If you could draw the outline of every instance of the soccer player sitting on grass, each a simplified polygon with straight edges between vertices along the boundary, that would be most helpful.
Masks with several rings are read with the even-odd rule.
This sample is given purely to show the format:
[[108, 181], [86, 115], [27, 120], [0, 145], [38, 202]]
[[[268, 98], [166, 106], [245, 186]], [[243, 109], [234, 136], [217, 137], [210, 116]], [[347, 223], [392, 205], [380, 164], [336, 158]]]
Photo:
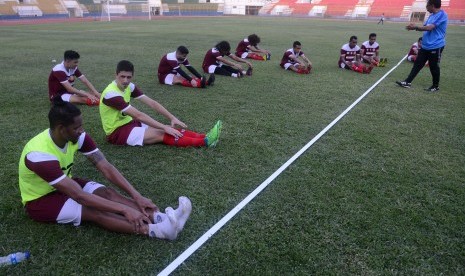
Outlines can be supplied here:
[[340, 56], [338, 64], [339, 68], [350, 70], [360, 73], [364, 73], [369, 74], [375, 65], [371, 64], [366, 66], [360, 62], [360, 48], [357, 44], [357, 36], [351, 36], [349, 42], [349, 43], [343, 45], [340, 51]]
[[375, 33], [371, 33], [369, 36], [369, 40], [362, 43], [361, 49], [361, 53], [362, 61], [366, 63], [376, 65], [374, 66], [384, 67], [387, 60], [386, 58], [380, 59], [379, 54], [379, 45], [376, 41], [376, 37], [377, 37]]
[[[237, 78], [243, 77], [245, 75], [251, 75], [253, 66], [250, 62], [234, 55], [230, 53], [231, 48], [229, 42], [225, 41], [221, 41], [213, 48], [207, 51], [203, 62], [202, 67], [205, 73], [215, 74], [220, 75], [229, 76]], [[235, 61], [244, 63], [248, 65], [247, 71], [244, 70], [241, 65], [233, 62], [225, 58], [226, 56]]]
[[[103, 128], [107, 136], [107, 141], [113, 144], [118, 145], [140, 146], [158, 143], [180, 147], [187, 147], [191, 146], [198, 147], [214, 147], [218, 142], [222, 125], [221, 121], [218, 121], [212, 129], [206, 134], [193, 132], [185, 129], [176, 129], [175, 126], [186, 128], [186, 124], [179, 120], [160, 104], [143, 93], [135, 84], [131, 82], [134, 74], [134, 67], [132, 63], [126, 60], [122, 60], [117, 64], [116, 71], [116, 79], [106, 87], [102, 94], [99, 110]], [[171, 125], [166, 125], [159, 122], [130, 105], [131, 98], [137, 99], [170, 121]]]
[[302, 49], [301, 43], [298, 41], [293, 41], [293, 48], [286, 50], [281, 60], [280, 66], [286, 70], [290, 70], [297, 73], [302, 74], [309, 74], [312, 68], [312, 64], [301, 49]]
[[[76, 51], [68, 50], [64, 54], [64, 58], [63, 62], [54, 66], [49, 76], [48, 82], [49, 92], [49, 100], [51, 101], [56, 97], [61, 97], [61, 100], [77, 104], [86, 104], [89, 106], [95, 106], [99, 104], [100, 94], [82, 73], [79, 71], [78, 66], [80, 55]], [[74, 83], [76, 78], [82, 81], [86, 85], [90, 92], [89, 94], [85, 91], [74, 88]]]
[[241, 40], [236, 48], [236, 56], [245, 59], [247, 58], [257, 60], [270, 60], [271, 56], [271, 55], [270, 51], [258, 48], [258, 44], [260, 43], [260, 36], [259, 38], [256, 34], [252, 34], [242, 40]]
[[[197, 72], [190, 64], [187, 58], [189, 51], [185, 46], [179, 46], [176, 51], [167, 54], [163, 56], [159, 64], [158, 69], [158, 79], [161, 84], [166, 84], [170, 85], [181, 84], [182, 86], [189, 87], [204, 88], [208, 85], [213, 85], [215, 78], [214, 74], [211, 74], [208, 80]], [[183, 65], [196, 77], [192, 77], [182, 70], [181, 65]]]
[[422, 37], [420, 37], [417, 42], [413, 43], [409, 51], [407, 58], [408, 61], [415, 62], [416, 58], [417, 58], [419, 49], [421, 49], [422, 45]]
[[[30, 140], [23, 149], [19, 163], [19, 185], [22, 199], [27, 215], [35, 221], [50, 223], [71, 224], [78, 226], [83, 222], [92, 222], [107, 230], [122, 233], [144, 235], [155, 238], [174, 240], [182, 229], [192, 210], [192, 204], [187, 197], [179, 197], [179, 207], [175, 210], [170, 207], [166, 208], [164, 213], [149, 199], [141, 195], [129, 182], [105, 157], [97, 147], [91, 136], [83, 131], [83, 122], [80, 110], [74, 105], [58, 98], [54, 100], [48, 116], [50, 128], [45, 130]], [[81, 152], [102, 174], [109, 181], [126, 193], [129, 197], [124, 196], [114, 189], [93, 181], [72, 177], [71, 173], [74, 163], [74, 156], [77, 151]]]

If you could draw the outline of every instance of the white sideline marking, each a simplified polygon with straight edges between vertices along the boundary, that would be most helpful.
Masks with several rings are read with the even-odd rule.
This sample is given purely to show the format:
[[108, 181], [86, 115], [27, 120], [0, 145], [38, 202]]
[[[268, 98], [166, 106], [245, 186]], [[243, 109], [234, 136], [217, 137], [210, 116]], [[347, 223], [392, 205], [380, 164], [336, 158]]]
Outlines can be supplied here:
[[200, 247], [223, 226], [242, 209], [265, 188], [280, 174], [318, 140], [343, 117], [368, 94], [386, 77], [402, 63], [407, 58], [406, 54], [398, 63], [376, 82], [364, 93], [318, 134], [300, 150], [285, 163], [262, 183], [251, 193], [237, 205], [219, 221], [213, 226], [163, 270], [157, 276], [167, 276], [172, 272]]

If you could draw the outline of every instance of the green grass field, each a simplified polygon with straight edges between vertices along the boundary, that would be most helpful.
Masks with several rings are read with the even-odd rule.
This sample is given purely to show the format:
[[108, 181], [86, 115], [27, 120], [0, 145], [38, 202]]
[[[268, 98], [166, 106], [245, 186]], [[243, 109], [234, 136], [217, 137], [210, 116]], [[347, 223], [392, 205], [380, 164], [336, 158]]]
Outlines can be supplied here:
[[[0, 268], [0, 275], [156, 275], [317, 134], [400, 60], [421, 33], [404, 31], [404, 24], [388, 23], [382, 26], [372, 22], [352, 22], [283, 18], [220, 17], [216, 18], [185, 18], [174, 20], [72, 23], [0, 27], [0, 58], [2, 70], [0, 80], [1, 121], [0, 220], [0, 256], [23, 250], [31, 250], [32, 259], [15, 267]], [[465, 273], [465, 126], [464, 59], [465, 27], [449, 26], [442, 64], [440, 93], [430, 94], [422, 90], [432, 84], [429, 70], [423, 70], [414, 81], [412, 90], [398, 88], [393, 81], [405, 79], [412, 65], [404, 62], [309, 150], [173, 273], [176, 275], [276, 275], [347, 274], [456, 275]], [[207, 131], [218, 118], [225, 123], [218, 148], [175, 148], [161, 145], [133, 148], [112, 146], [105, 142], [97, 108], [82, 107], [85, 129], [91, 134], [107, 157], [143, 194], [152, 199], [161, 208], [176, 205], [178, 196], [185, 195], [193, 200], [194, 211], [184, 230], [175, 242], [111, 233], [89, 224], [78, 227], [35, 223], [26, 216], [21, 205], [17, 179], [18, 158], [26, 142], [48, 126], [47, 78], [52, 67], [52, 58], [60, 61], [66, 49], [76, 49], [81, 55], [80, 68], [97, 89], [102, 90], [113, 80], [116, 63], [123, 58], [135, 63], [135, 82], [151, 97], [156, 99], [194, 130]], [[272, 61], [255, 62], [254, 76], [238, 79], [218, 76], [214, 86], [204, 90], [159, 85], [155, 75], [160, 56], [184, 44], [191, 50], [190, 61], [200, 71], [204, 53], [220, 40], [228, 40], [233, 47], [249, 33], [257, 33], [262, 39], [261, 47], [272, 50]], [[352, 34], [359, 36], [359, 44], [367, 39], [370, 32], [377, 32], [382, 56], [390, 59], [387, 68], [375, 68], [370, 76], [337, 69], [339, 50]], [[300, 40], [315, 69], [311, 75], [299, 75], [283, 71], [278, 64], [283, 52], [292, 46], [293, 40]], [[77, 155], [74, 175], [105, 182], [84, 156]], [[142, 105], [134, 105], [148, 112]]]

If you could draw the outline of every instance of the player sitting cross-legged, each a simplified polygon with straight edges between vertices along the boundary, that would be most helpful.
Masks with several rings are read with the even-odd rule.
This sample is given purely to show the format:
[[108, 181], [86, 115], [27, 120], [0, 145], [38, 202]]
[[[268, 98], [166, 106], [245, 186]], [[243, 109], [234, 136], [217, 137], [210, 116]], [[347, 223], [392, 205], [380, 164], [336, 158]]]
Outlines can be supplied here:
[[363, 62], [365, 63], [372, 64], [379, 67], [384, 67], [387, 61], [386, 57], [381, 59], [379, 56], [379, 45], [376, 40], [377, 36], [374, 32], [369, 35], [369, 40], [362, 43], [361, 50], [361, 57]]
[[308, 58], [307, 58], [302, 50], [302, 44], [298, 41], [293, 41], [293, 48], [286, 50], [281, 60], [280, 66], [286, 70], [289, 70], [301, 74], [309, 74], [312, 69], [312, 64]]
[[[102, 125], [107, 137], [107, 141], [113, 144], [120, 145], [139, 146], [159, 143], [163, 143], [167, 145], [181, 147], [187, 147], [191, 146], [198, 147], [214, 147], [218, 142], [222, 125], [221, 121], [218, 121], [212, 129], [206, 134], [193, 132], [186, 129], [187, 125], [173, 115], [159, 103], [146, 95], [132, 82], [134, 71], [134, 65], [130, 62], [126, 60], [122, 60], [117, 64], [116, 73], [116, 78], [102, 93], [101, 102], [99, 108]], [[131, 98], [135, 98], [149, 107], [154, 111], [162, 115], [170, 121], [170, 125], [162, 124], [143, 112], [130, 105]], [[183, 128], [174, 128], [176, 125]]]
[[[158, 68], [158, 78], [160, 83], [170, 85], [180, 84], [186, 87], [205, 88], [207, 84], [208, 85], [212, 85], [215, 80], [215, 75], [211, 74], [208, 80], [197, 72], [190, 64], [187, 58], [189, 51], [185, 46], [179, 46], [176, 51], [164, 55], [160, 61]], [[183, 65], [196, 77], [192, 77], [182, 70], [181, 65]]]

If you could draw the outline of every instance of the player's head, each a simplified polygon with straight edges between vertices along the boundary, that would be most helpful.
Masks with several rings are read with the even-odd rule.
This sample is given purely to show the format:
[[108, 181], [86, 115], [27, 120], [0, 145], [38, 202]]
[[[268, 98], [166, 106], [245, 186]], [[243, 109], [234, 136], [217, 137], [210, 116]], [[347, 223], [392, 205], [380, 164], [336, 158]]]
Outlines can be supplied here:
[[300, 52], [302, 48], [301, 43], [298, 41], [294, 41], [293, 44], [293, 48], [294, 52]]
[[50, 127], [51, 131], [59, 131], [57, 132], [61, 137], [62, 139], [76, 143], [79, 137], [83, 133], [81, 111], [76, 106], [71, 103], [63, 101], [60, 97], [55, 97], [48, 115]]
[[351, 36], [349, 42], [349, 47], [352, 48], [356, 46], [358, 41], [358, 40], [357, 36]]
[[252, 34], [248, 36], [248, 40], [250, 44], [250, 45], [255, 46], [257, 46], [260, 42], [260, 38], [259, 36], [255, 34]]
[[369, 43], [372, 44], [376, 41], [377, 36], [376, 33], [371, 33], [369, 36]]
[[432, 8], [437, 9], [441, 8], [441, 0], [428, 0], [426, 6], [426, 8], [428, 12], [432, 12], [433, 10], [434, 9]]
[[226, 53], [230, 52], [231, 48], [229, 42], [225, 41], [222, 41], [218, 43], [215, 47], [221, 54], [228, 54]]
[[177, 48], [176, 55], [176, 59], [181, 62], [185, 61], [186, 58], [189, 53], [189, 50], [184, 46], [180, 46]]
[[116, 70], [116, 81], [117, 85], [121, 90], [125, 90], [131, 82], [134, 72], [134, 65], [129, 61], [125, 60], [121, 60], [117, 65]]
[[79, 54], [79, 53], [73, 50], [68, 50], [64, 52], [64, 64], [67, 69], [72, 69], [76, 68], [79, 62], [80, 55]]

